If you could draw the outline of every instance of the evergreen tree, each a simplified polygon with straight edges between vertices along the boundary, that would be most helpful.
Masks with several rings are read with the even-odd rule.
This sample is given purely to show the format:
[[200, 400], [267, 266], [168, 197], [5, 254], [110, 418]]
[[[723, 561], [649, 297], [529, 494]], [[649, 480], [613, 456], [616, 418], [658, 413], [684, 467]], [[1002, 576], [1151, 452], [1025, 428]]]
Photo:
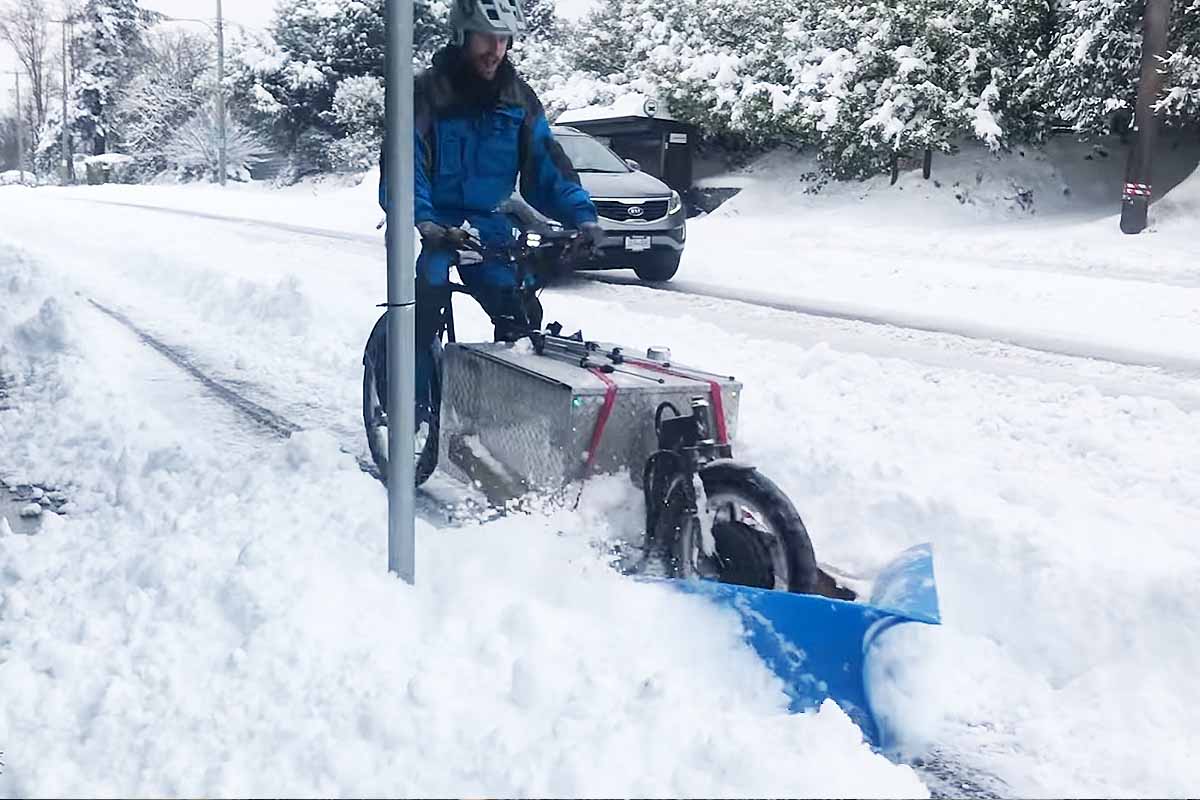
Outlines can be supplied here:
[[1200, 0], [1183, 1], [1175, 4], [1172, 47], [1164, 65], [1167, 72], [1163, 96], [1159, 106], [1168, 123], [1179, 125], [1195, 125], [1200, 123]]
[[136, 0], [87, 0], [82, 9], [82, 61], [77, 68], [75, 88], [78, 106], [74, 122], [86, 153], [99, 154], [106, 153], [118, 137], [114, 118], [118, 100], [128, 80], [136, 71], [136, 64], [145, 55], [144, 36], [146, 28], [156, 17], [140, 9]]
[[[1132, 127], [1141, 68], [1144, 3], [1119, 0], [1060, 0], [1053, 50], [1039, 73], [1050, 88], [1048, 102], [1057, 120], [1083, 133], [1124, 132]], [[1162, 67], [1165, 74], [1163, 96], [1159, 106], [1169, 124], [1193, 124], [1200, 121], [1200, 2], [1196, 0], [1177, 0], [1173, 5], [1167, 57]]]
[[[270, 36], [243, 41], [236, 49], [230, 68], [233, 99], [248, 123], [286, 152], [298, 156], [298, 169], [331, 167], [333, 160], [345, 161], [344, 154], [330, 153], [338, 139], [365, 132], [349, 130], [334, 108], [340, 84], [351, 79], [369, 77], [381, 80], [385, 73], [386, 39], [385, 0], [351, 0], [333, 5], [326, 0], [296, 0], [278, 7]], [[414, 67], [427, 66], [435, 49], [446, 41], [445, 21], [449, 10], [444, 0], [432, 0], [414, 5]]]
[[1047, 100], [1058, 118], [1081, 132], [1105, 132], [1112, 129], [1126, 130], [1132, 123], [1141, 55], [1141, 3], [1124, 0], [1061, 0], [1054, 46], [1040, 73], [1050, 89]]
[[561, 26], [556, 11], [554, 0], [523, 0], [522, 7], [525, 14], [528, 27], [527, 39], [533, 41], [542, 41], [553, 39], [561, 33]]

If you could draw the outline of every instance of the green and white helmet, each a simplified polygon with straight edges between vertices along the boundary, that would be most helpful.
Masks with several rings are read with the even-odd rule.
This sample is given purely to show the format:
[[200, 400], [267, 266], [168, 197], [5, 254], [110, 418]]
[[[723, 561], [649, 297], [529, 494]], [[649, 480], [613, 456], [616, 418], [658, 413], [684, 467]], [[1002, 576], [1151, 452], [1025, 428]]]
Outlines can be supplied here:
[[455, 43], [461, 45], [465, 41], [467, 32], [472, 31], [514, 37], [525, 31], [527, 27], [526, 20], [519, 0], [453, 0], [449, 20], [453, 33]]

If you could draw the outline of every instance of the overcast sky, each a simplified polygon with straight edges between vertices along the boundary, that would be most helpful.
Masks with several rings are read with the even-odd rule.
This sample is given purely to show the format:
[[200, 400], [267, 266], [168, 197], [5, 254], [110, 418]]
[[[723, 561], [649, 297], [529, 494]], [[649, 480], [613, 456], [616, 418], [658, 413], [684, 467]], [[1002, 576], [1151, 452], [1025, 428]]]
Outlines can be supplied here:
[[[230, 20], [252, 28], [262, 29], [267, 27], [273, 15], [274, 8], [280, 0], [223, 0], [223, 13]], [[141, 0], [142, 7], [179, 17], [210, 18], [215, 16], [215, 0]], [[0, 45], [0, 107], [12, 108], [14, 77], [7, 72], [17, 68], [15, 56], [7, 44]], [[581, 16], [594, 4], [596, 0], [557, 0], [558, 13], [565, 18], [575, 19]], [[51, 0], [51, 8], [57, 7], [57, 0]]]

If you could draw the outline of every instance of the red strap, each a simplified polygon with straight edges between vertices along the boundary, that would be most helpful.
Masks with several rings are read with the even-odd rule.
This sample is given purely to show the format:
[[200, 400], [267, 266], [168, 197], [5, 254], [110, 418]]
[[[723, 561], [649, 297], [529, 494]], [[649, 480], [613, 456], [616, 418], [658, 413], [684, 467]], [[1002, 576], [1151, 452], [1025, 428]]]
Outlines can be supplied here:
[[601, 369], [593, 367], [588, 370], [602, 381], [606, 387], [605, 397], [596, 422], [591, 441], [585, 466], [585, 470], [590, 470], [596, 458], [598, 449], [606, 426], [614, 406], [618, 389], [617, 384], [606, 375]]
[[713, 411], [717, 444], [729, 444], [720, 383], [714, 380], [698, 378], [683, 372], [675, 371], [654, 362], [630, 359], [626, 359], [627, 363], [646, 369], [690, 380], [700, 380], [708, 384], [710, 391], [710, 402]]

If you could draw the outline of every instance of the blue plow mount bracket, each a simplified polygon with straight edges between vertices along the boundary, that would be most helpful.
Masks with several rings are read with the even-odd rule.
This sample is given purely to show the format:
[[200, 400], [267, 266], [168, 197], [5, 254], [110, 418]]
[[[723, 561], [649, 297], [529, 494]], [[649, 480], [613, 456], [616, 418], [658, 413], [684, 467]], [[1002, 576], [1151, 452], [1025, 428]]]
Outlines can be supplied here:
[[853, 602], [703, 581], [680, 581], [675, 584], [685, 591], [709, 597], [713, 602], [736, 610], [742, 618], [748, 640], [764, 663], [781, 678], [791, 701], [790, 710], [795, 713], [816, 708], [827, 698], [833, 699], [861, 729], [867, 741], [878, 748], [887, 745], [871, 708], [864, 680], [864, 668], [873, 644], [886, 629], [906, 621], [940, 625], [940, 613], [933, 569], [931, 544], [922, 544], [908, 549], [879, 572], [873, 584], [869, 602]]

